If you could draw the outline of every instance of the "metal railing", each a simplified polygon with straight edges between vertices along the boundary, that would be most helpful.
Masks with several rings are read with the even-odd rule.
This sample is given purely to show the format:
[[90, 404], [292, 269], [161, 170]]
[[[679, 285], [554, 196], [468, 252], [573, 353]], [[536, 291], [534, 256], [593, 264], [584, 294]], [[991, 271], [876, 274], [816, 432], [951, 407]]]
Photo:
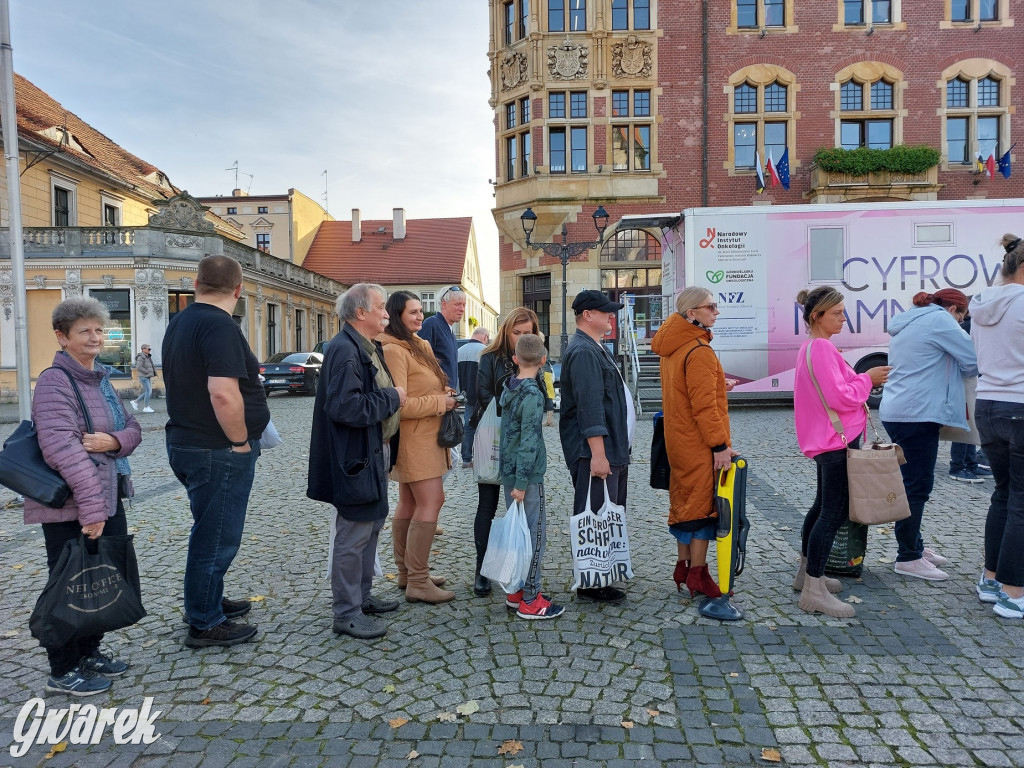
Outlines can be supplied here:
[[639, 383], [640, 365], [637, 341], [637, 332], [634, 311], [634, 297], [630, 294], [623, 294], [622, 299], [624, 303], [621, 333], [623, 344], [623, 368], [625, 372], [627, 385], [632, 393], [637, 416], [642, 415], [642, 407], [639, 390]]

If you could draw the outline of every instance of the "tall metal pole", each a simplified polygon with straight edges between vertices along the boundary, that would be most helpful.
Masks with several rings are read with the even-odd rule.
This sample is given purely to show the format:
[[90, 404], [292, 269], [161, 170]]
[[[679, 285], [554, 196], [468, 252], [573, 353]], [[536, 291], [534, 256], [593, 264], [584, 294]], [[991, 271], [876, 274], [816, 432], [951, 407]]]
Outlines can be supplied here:
[[2, 125], [8, 196], [10, 248], [14, 295], [16, 370], [19, 410], [21, 420], [31, 419], [31, 383], [28, 357], [29, 353], [26, 311], [26, 294], [23, 233], [21, 212], [20, 177], [16, 104], [13, 73], [13, 54], [11, 42], [9, 0], [0, 0], [0, 121]]
[[562, 239], [560, 256], [562, 267], [562, 306], [561, 329], [559, 356], [560, 361], [563, 357], [568, 344], [567, 321], [567, 264], [570, 257], [569, 250], [567, 246], [567, 229], [564, 223], [562, 229]]

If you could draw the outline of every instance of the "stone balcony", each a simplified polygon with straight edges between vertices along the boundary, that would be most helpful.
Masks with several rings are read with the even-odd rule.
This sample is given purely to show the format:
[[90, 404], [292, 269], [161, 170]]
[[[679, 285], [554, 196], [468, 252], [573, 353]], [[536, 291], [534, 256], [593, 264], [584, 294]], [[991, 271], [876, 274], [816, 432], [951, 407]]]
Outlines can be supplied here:
[[908, 173], [888, 171], [880, 171], [858, 176], [827, 171], [814, 165], [811, 169], [809, 190], [803, 196], [813, 203], [837, 203], [855, 201], [888, 200], [936, 200], [941, 186], [938, 182], [938, 167], [934, 166], [919, 173]]

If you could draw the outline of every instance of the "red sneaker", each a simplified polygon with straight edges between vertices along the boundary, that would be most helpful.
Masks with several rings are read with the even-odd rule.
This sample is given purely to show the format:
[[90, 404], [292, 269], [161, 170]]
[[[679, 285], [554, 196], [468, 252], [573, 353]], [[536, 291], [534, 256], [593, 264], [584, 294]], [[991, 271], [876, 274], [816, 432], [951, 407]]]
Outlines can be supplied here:
[[543, 594], [538, 594], [534, 600], [529, 602], [522, 600], [519, 604], [516, 614], [518, 617], [529, 620], [551, 619], [560, 616], [565, 610], [563, 606], [552, 604]]

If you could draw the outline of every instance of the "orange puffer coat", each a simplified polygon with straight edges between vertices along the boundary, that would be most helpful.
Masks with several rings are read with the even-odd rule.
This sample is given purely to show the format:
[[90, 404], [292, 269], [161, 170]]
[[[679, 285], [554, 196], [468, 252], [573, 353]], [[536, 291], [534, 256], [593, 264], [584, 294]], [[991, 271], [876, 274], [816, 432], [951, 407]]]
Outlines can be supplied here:
[[671, 468], [669, 525], [706, 519], [714, 514], [714, 478], [712, 449], [721, 450], [731, 444], [724, 370], [709, 344], [711, 332], [696, 326], [677, 313], [673, 313], [652, 339], [652, 350], [660, 356], [666, 448]]

